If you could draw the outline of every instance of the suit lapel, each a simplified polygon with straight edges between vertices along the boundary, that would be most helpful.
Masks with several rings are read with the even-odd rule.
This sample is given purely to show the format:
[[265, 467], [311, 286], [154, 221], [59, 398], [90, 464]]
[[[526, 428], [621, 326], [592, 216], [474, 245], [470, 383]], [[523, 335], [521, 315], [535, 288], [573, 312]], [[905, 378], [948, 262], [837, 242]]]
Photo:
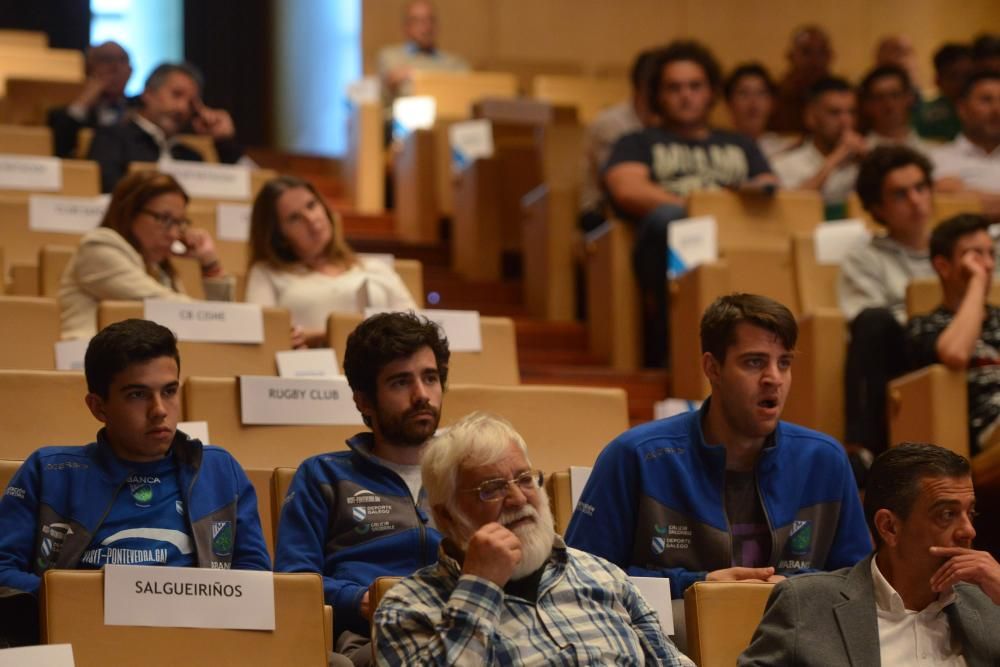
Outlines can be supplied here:
[[960, 584], [955, 586], [956, 601], [945, 609], [949, 621], [949, 625], [953, 636], [958, 638], [963, 647], [963, 654], [969, 667], [991, 667], [987, 657], [981, 653], [981, 648], [988, 644], [980, 615], [966, 600], [962, 590], [964, 586]]
[[845, 597], [845, 601], [834, 606], [834, 611], [850, 664], [856, 667], [878, 667], [880, 663], [878, 625], [871, 574], [871, 555], [854, 567], [849, 574], [841, 593]]

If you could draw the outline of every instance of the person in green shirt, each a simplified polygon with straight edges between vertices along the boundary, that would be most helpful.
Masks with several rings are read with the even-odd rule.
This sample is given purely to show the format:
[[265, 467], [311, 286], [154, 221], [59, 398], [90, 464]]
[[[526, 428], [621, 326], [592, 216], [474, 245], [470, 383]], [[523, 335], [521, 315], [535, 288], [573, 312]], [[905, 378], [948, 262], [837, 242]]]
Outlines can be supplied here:
[[923, 138], [941, 141], [952, 141], [962, 129], [955, 106], [965, 81], [972, 74], [973, 68], [972, 49], [966, 44], [946, 43], [936, 51], [933, 58], [936, 75], [935, 82], [940, 93], [936, 99], [920, 102], [914, 107], [913, 124], [918, 134]]

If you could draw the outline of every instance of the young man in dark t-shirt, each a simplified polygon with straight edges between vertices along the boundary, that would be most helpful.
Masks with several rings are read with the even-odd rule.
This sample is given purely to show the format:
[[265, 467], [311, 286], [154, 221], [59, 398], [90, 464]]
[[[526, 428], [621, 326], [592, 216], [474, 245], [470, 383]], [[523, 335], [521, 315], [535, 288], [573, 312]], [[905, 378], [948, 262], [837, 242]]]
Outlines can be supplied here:
[[987, 303], [992, 279], [996, 264], [994, 243], [989, 233], [989, 221], [981, 215], [961, 214], [942, 222], [932, 233], [930, 245], [932, 264], [937, 272], [943, 289], [943, 304], [927, 315], [912, 318], [907, 326], [908, 351], [914, 368], [940, 363], [953, 370], [967, 370], [970, 449], [972, 456], [994, 444], [1000, 436], [1000, 309]]
[[644, 365], [653, 367], [664, 366], [667, 346], [666, 244], [668, 223], [686, 216], [687, 197], [694, 191], [722, 187], [757, 190], [774, 187], [777, 182], [766, 159], [753, 141], [735, 133], [713, 130], [708, 124], [708, 117], [720, 83], [720, 68], [711, 53], [696, 41], [675, 41], [658, 53], [656, 62], [650, 67], [649, 100], [651, 110], [663, 120], [660, 125], [625, 136], [616, 143], [604, 170], [604, 183], [614, 207], [621, 217], [637, 224], [633, 261], [643, 300]]

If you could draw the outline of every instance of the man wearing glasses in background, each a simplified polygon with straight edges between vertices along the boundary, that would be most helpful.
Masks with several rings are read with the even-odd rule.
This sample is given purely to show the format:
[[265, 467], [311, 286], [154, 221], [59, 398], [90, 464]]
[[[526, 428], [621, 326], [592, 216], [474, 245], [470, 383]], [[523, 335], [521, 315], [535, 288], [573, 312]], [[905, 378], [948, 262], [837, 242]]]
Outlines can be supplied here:
[[378, 665], [445, 664], [521, 665], [532, 664], [609, 664], [692, 665], [663, 633], [657, 616], [622, 570], [600, 558], [567, 547], [556, 534], [540, 472], [531, 468], [524, 441], [507, 421], [482, 413], [471, 413], [428, 444], [422, 459], [423, 482], [437, 527], [444, 537], [437, 564], [423, 568], [394, 586], [381, 601], [374, 617], [376, 658]]

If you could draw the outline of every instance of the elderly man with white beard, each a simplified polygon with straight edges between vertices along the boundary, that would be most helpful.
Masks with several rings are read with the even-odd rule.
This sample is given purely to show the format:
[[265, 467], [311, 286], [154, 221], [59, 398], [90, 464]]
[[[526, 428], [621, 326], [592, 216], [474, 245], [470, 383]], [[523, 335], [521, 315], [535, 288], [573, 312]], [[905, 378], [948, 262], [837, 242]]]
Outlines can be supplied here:
[[507, 421], [484, 413], [471, 413], [428, 444], [422, 459], [422, 477], [436, 526], [445, 537], [439, 549], [439, 561], [402, 580], [385, 595], [374, 615], [376, 659], [378, 665], [661, 665], [692, 666], [663, 633], [656, 614], [622, 570], [607, 561], [566, 546], [555, 533], [541, 472], [531, 468], [524, 440]]

